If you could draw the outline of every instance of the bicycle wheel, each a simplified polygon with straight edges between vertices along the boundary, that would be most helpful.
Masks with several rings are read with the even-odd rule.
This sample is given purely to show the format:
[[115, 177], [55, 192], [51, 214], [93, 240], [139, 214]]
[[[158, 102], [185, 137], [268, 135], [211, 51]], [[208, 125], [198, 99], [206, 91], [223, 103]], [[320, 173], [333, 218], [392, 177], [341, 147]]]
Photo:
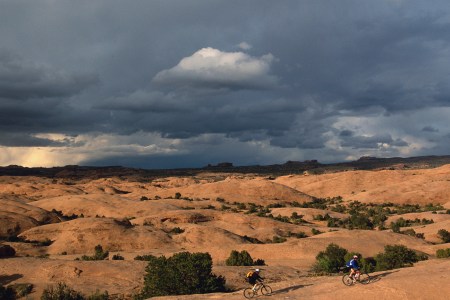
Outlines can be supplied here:
[[347, 273], [346, 275], [345, 275], [342, 277], [342, 281], [345, 285], [350, 286], [353, 284], [353, 281]]
[[264, 285], [261, 287], [261, 291], [262, 295], [268, 295], [272, 294], [272, 288], [268, 285]]
[[248, 288], [244, 289], [243, 293], [245, 298], [250, 299], [254, 297], [255, 295], [254, 290], [253, 292], [252, 288]]
[[366, 273], [361, 273], [359, 277], [359, 282], [363, 284], [368, 284], [370, 281], [370, 276]]

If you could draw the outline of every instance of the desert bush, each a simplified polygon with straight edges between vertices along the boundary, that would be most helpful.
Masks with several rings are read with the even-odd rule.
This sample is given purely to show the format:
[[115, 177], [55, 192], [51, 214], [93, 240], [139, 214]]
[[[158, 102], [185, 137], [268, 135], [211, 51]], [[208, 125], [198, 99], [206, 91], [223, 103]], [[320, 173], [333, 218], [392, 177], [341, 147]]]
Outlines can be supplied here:
[[149, 261], [153, 259], [156, 259], [156, 257], [152, 255], [145, 255], [139, 256], [139, 255], [135, 257], [134, 260], [143, 261]]
[[272, 243], [282, 243], [287, 241], [288, 240], [284, 237], [278, 236], [273, 236], [272, 241]]
[[332, 243], [327, 246], [326, 251], [321, 251], [316, 257], [316, 262], [313, 267], [314, 271], [319, 272], [331, 273], [335, 273], [339, 272], [340, 267], [345, 266], [345, 256], [348, 252], [347, 250], [338, 246], [337, 244]]
[[61, 282], [56, 285], [56, 287], [52, 286], [47, 287], [43, 292], [41, 298], [41, 300], [84, 300], [84, 298], [82, 294], [74, 290], [68, 286], [64, 283]]
[[253, 264], [255, 266], [262, 266], [266, 265], [264, 260], [262, 259], [256, 259]]
[[[16, 297], [21, 298], [19, 297], [24, 297], [31, 293], [34, 287], [34, 285], [30, 283], [17, 283], [9, 286], [7, 287], [14, 291]], [[0, 299], [4, 299], [2, 298], [0, 297]]]
[[317, 235], [323, 233], [323, 232], [315, 228], [312, 228], [311, 231], [313, 235]]
[[82, 255], [81, 260], [88, 261], [101, 260], [105, 260], [109, 255], [109, 251], [104, 251], [101, 245], [98, 245], [94, 248], [95, 252], [93, 256]]
[[185, 229], [184, 231], [183, 229], [179, 227], [175, 227], [171, 229], [170, 232], [170, 233], [175, 234], [179, 234], [184, 233]]
[[241, 252], [235, 251], [237, 250], [232, 250], [230, 254], [230, 255], [224, 263], [228, 266], [251, 266], [254, 264], [253, 260], [251, 256], [246, 250], [242, 250]]
[[445, 248], [447, 249], [440, 249], [436, 251], [436, 254], [437, 258], [446, 258], [450, 257], [450, 248]]
[[444, 229], [440, 229], [438, 232], [438, 236], [441, 238], [444, 243], [449, 243], [450, 241], [450, 232], [448, 232], [448, 231]]
[[0, 245], [0, 258], [9, 257], [14, 257], [16, 252], [14, 248], [8, 245]]
[[142, 299], [155, 296], [193, 294], [201, 294], [213, 292], [225, 292], [225, 278], [221, 276], [217, 276], [211, 273], [212, 269], [212, 260], [209, 253], [196, 253], [182, 252], [176, 254], [169, 258], [162, 256], [158, 258], [154, 257], [149, 260], [149, 264], [146, 268], [146, 273], [144, 277], [144, 287], [136, 299]]
[[112, 256], [112, 260], [124, 260], [124, 257], [119, 254], [116, 254]]
[[177, 192], [175, 195], [175, 199], [180, 199], [181, 197], [181, 193]]
[[420, 256], [414, 251], [402, 245], [386, 245], [384, 248], [384, 252], [376, 255], [375, 259], [377, 263], [376, 268], [377, 271], [381, 271], [404, 267], [407, 266], [412, 266], [416, 262], [425, 258]]

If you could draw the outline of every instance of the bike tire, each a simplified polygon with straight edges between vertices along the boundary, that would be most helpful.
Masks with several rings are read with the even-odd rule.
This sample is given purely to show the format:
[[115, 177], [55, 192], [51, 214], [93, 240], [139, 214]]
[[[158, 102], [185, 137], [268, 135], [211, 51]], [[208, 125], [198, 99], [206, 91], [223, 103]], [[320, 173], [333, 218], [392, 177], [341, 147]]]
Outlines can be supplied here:
[[272, 293], [272, 288], [268, 285], [264, 285], [261, 287], [261, 291], [262, 295], [271, 295]]
[[362, 284], [368, 284], [370, 281], [370, 276], [366, 273], [361, 273], [359, 277], [359, 282]]
[[244, 289], [243, 293], [245, 298], [250, 299], [254, 297], [255, 295], [255, 294], [252, 288], [247, 288], [245, 289]]
[[353, 284], [353, 281], [347, 273], [346, 275], [345, 275], [342, 277], [342, 281], [345, 285], [350, 286]]

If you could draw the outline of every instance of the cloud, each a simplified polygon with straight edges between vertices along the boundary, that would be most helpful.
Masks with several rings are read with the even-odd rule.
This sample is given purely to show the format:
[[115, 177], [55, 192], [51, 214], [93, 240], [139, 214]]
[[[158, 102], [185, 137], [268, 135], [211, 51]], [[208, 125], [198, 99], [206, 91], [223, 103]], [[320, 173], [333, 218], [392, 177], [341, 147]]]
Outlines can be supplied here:
[[161, 71], [153, 78], [153, 82], [158, 84], [182, 87], [189, 87], [211, 89], [264, 89], [276, 86], [278, 79], [270, 73], [271, 64], [276, 60], [272, 54], [267, 54], [260, 57], [254, 57], [242, 52], [224, 52], [210, 47], [200, 49], [190, 56], [184, 58], [174, 67], [170, 69]]
[[95, 75], [89, 74], [69, 74], [65, 72], [57, 70], [45, 65], [40, 65], [25, 61], [7, 51], [0, 51], [0, 98], [18, 100], [22, 100], [34, 98], [48, 98], [68, 96], [76, 94], [90, 86], [97, 83], [98, 79]]
[[242, 42], [237, 45], [240, 49], [245, 50], [249, 50], [253, 47], [251, 45], [246, 42]]

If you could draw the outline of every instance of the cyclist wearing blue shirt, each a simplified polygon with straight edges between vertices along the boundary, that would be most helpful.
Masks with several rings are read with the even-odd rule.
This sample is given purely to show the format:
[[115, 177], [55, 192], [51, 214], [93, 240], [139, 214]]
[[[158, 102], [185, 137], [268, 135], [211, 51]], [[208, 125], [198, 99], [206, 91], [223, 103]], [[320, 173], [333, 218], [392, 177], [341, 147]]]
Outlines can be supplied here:
[[[347, 266], [351, 268], [350, 276], [353, 280], [355, 282], [358, 277], [360, 273], [360, 268], [358, 262], [358, 256], [356, 255], [354, 255], [352, 260], [350, 260], [347, 264]], [[352, 276], [356, 275], [355, 276], [355, 277]]]

